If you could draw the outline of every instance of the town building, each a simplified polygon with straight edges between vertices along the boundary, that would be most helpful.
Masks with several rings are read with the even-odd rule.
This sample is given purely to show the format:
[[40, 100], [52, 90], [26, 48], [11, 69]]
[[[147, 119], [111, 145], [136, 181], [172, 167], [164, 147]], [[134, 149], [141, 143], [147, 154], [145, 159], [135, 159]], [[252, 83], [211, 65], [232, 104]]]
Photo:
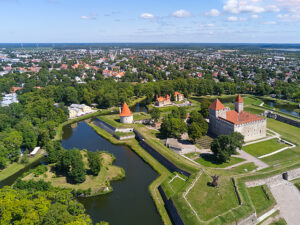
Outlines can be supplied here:
[[184, 94], [178, 93], [180, 92], [175, 92], [174, 95], [175, 101], [179, 101], [177, 102], [182, 101], [184, 100]]
[[241, 96], [242, 95], [238, 95], [235, 100], [235, 110], [230, 110], [229, 107], [226, 107], [217, 99], [210, 105], [209, 110], [209, 131], [213, 134], [217, 135], [226, 134], [230, 134], [233, 132], [239, 132], [245, 137], [245, 141], [249, 141], [265, 137], [266, 135], [266, 119], [257, 115], [246, 112], [243, 110], [244, 102]]
[[8, 106], [13, 103], [18, 103], [17, 94], [15, 93], [11, 93], [9, 94], [5, 94], [2, 99], [1, 104], [2, 107]]
[[167, 96], [165, 97], [160, 96], [159, 98], [157, 94], [156, 96], [156, 106], [163, 106], [171, 104], [171, 100], [169, 95], [165, 95]]
[[72, 104], [72, 105], [68, 107], [69, 113], [69, 118], [71, 119], [81, 116], [91, 113], [96, 112], [96, 110], [94, 110], [90, 107], [84, 104]]
[[122, 109], [119, 111], [121, 111], [120, 114], [120, 122], [123, 123], [128, 124], [132, 124], [133, 122], [133, 115], [128, 106], [126, 102], [124, 102]]

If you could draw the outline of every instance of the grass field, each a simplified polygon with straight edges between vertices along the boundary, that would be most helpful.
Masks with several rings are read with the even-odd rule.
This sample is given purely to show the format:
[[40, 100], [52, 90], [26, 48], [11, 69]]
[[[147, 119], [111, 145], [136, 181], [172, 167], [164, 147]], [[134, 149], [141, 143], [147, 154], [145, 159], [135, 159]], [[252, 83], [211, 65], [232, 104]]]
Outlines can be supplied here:
[[[257, 215], [259, 216], [266, 212], [266, 211], [270, 210], [275, 203], [275, 201], [271, 193], [266, 185], [262, 185], [264, 186], [259, 186], [248, 188], [248, 192], [252, 201], [253, 204], [256, 210]], [[267, 196], [263, 190], [263, 187], [267, 194]], [[269, 196], [269, 200], [268, 198]]]
[[300, 128], [284, 123], [278, 121], [273, 119], [268, 118], [267, 121], [267, 126], [268, 128], [277, 132], [280, 134], [282, 138], [296, 144], [296, 147], [287, 150], [271, 156], [261, 159], [265, 162], [270, 165], [279, 165], [277, 164], [289, 165], [300, 162]]
[[219, 187], [215, 188], [210, 186], [208, 186], [208, 182], [212, 182], [212, 178], [205, 174], [202, 174], [198, 181], [196, 182], [194, 187], [190, 191], [187, 196], [187, 199], [196, 211], [201, 220], [207, 221], [233, 208], [238, 207], [238, 202], [236, 194], [234, 190], [233, 184], [229, 177], [219, 177]]
[[0, 171], [0, 181], [1, 181], [11, 176], [30, 165], [31, 164], [37, 161], [43, 157], [43, 155], [38, 153], [37, 155], [33, 157], [29, 157], [29, 160], [27, 164], [23, 164], [19, 162], [15, 162], [11, 164], [8, 165], [5, 169], [1, 170]]
[[139, 113], [134, 113], [133, 116], [134, 121], [142, 120], [146, 119], [150, 119], [151, 117], [151, 115], [143, 112]]
[[220, 163], [216, 160], [214, 155], [210, 154], [203, 154], [203, 155], [196, 159], [194, 160], [197, 162], [202, 165], [206, 167], [224, 168], [231, 166], [238, 163], [245, 161], [244, 159], [235, 157], [231, 157], [230, 161], [224, 163]]
[[243, 150], [256, 157], [257, 157], [271, 153], [285, 147], [288, 147], [289, 145], [283, 143], [279, 143], [277, 138], [274, 138], [269, 140], [248, 145], [243, 147]]
[[[105, 188], [108, 187], [110, 191], [109, 181], [120, 179], [125, 177], [125, 173], [123, 169], [119, 167], [112, 165], [114, 160], [114, 156], [108, 153], [102, 152], [100, 155], [101, 165], [101, 169], [98, 176], [86, 175], [86, 180], [82, 183], [78, 184], [74, 184], [68, 183], [65, 176], [57, 176], [53, 170], [54, 165], [49, 165], [47, 169], [49, 170], [36, 178], [32, 173], [23, 178], [25, 180], [31, 180], [29, 179], [39, 180], [41, 179], [47, 182], [51, 182], [52, 186], [63, 188], [69, 188], [77, 190], [79, 189], [83, 190], [87, 190], [91, 188], [92, 194], [102, 193], [105, 192]], [[86, 168], [88, 171], [88, 163], [85, 151], [81, 151], [82, 156], [83, 154], [83, 160]]]
[[185, 184], [186, 184], [186, 180], [187, 178], [182, 175], [178, 175], [184, 179], [178, 178], [180, 177], [175, 177], [177, 173], [175, 175], [173, 174], [166, 179], [162, 184], [162, 186], [168, 198], [172, 197], [175, 194], [182, 189]]

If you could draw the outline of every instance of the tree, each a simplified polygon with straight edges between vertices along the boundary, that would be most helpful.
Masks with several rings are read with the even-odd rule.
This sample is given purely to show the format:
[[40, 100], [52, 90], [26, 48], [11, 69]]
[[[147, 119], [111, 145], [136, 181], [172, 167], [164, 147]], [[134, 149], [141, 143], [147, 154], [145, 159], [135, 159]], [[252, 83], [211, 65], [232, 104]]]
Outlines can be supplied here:
[[209, 116], [209, 107], [211, 103], [209, 100], [205, 99], [204, 98], [201, 102], [201, 108], [200, 112], [204, 118], [208, 118]]
[[182, 119], [176, 118], [172, 118], [164, 118], [160, 129], [160, 132], [163, 137], [167, 137], [180, 138], [182, 134], [186, 132], [187, 130], [187, 126]]
[[160, 116], [160, 110], [158, 108], [154, 107], [150, 112], [151, 118], [156, 122], [159, 120]]
[[190, 114], [188, 121], [189, 124], [196, 123], [197, 123], [201, 130], [202, 135], [206, 134], [208, 129], [208, 124], [200, 113], [196, 111], [192, 111]]
[[211, 149], [214, 154], [216, 158], [219, 162], [226, 162], [228, 159], [229, 161], [232, 154], [236, 154], [236, 150], [237, 148], [241, 148], [244, 142], [244, 137], [242, 134], [235, 132], [231, 133], [233, 134], [227, 135], [221, 135], [217, 138], [211, 143]]
[[86, 177], [86, 171], [84, 167], [84, 164], [81, 157], [81, 160], [74, 160], [71, 165], [71, 169], [68, 175], [72, 180], [75, 183], [81, 183], [85, 181]]
[[186, 119], [187, 113], [186, 109], [183, 107], [179, 107], [178, 111], [179, 111], [180, 118], [182, 119]]
[[31, 122], [27, 120], [23, 119], [25, 120], [21, 120], [16, 126], [16, 129], [21, 132], [22, 132], [23, 141], [22, 146], [23, 147], [26, 149], [31, 150], [36, 147], [37, 143], [37, 139], [35, 131], [33, 126]]
[[88, 152], [87, 155], [88, 155], [88, 159], [90, 170], [92, 175], [97, 176], [100, 171], [101, 166], [100, 162], [99, 153], [97, 152]]
[[196, 140], [197, 139], [201, 138], [202, 134], [202, 130], [200, 126], [199, 127], [198, 123], [194, 122], [189, 126], [188, 130], [189, 138], [191, 138], [194, 144]]
[[4, 146], [8, 154], [8, 156], [11, 162], [14, 162], [18, 160], [20, 155], [20, 148], [23, 140], [22, 136], [20, 132], [13, 129], [11, 129], [6, 132], [1, 132], [0, 135], [0, 139]]

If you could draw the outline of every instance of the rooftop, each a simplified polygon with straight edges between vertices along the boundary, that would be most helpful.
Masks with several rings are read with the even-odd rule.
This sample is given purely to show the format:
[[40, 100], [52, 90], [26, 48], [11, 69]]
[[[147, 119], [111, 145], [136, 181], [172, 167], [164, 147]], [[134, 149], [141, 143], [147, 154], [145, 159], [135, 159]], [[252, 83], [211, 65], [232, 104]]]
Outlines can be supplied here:
[[[226, 112], [226, 118], [225, 120], [234, 124], [240, 124], [257, 121], [265, 119], [262, 117], [258, 116], [254, 114], [253, 114], [243, 111], [239, 113], [234, 110], [231, 110]], [[222, 117], [221, 119], [223, 119]]]
[[131, 116], [132, 114], [132, 113], [129, 108], [126, 102], [124, 102], [120, 115], [121, 116]]
[[209, 108], [215, 110], [223, 110], [227, 108], [221, 103], [219, 99], [216, 99], [210, 106]]

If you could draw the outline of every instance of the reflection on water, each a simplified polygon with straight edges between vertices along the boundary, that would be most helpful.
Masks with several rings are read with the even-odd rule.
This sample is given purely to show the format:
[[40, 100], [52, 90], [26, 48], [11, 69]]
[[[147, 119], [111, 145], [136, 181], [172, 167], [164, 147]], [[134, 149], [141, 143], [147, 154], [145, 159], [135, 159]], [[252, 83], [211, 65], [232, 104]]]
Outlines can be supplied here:
[[280, 112], [286, 113], [294, 116], [298, 116], [299, 118], [300, 114], [295, 111], [294, 111], [297, 107], [293, 105], [289, 105], [285, 104], [286, 105], [278, 104], [274, 103], [276, 102], [265, 100], [264, 103], [272, 107], [276, 108], [280, 110]]
[[137, 103], [135, 106], [131, 107], [131, 111], [136, 112], [143, 112], [148, 113], [148, 108], [147, 110], [146, 104], [142, 103]]
[[80, 122], [77, 127], [73, 129], [69, 126], [64, 127], [64, 132], [62, 144], [64, 148], [69, 149], [73, 148], [86, 149], [90, 151], [103, 150], [107, 151], [115, 155], [116, 159], [114, 164], [125, 169], [126, 178], [120, 181], [112, 182], [113, 192], [109, 194], [86, 198], [78, 199], [84, 205], [94, 222], [98, 222], [102, 220], [108, 221], [110, 225], [118, 225], [122, 224], [127, 225], [159, 225], [163, 223], [156, 209], [153, 201], [148, 190], [148, 187], [152, 181], [156, 179], [157, 175], [148, 164], [147, 164], [130, 149], [126, 146], [114, 145], [109, 142], [98, 135], [85, 122]]

